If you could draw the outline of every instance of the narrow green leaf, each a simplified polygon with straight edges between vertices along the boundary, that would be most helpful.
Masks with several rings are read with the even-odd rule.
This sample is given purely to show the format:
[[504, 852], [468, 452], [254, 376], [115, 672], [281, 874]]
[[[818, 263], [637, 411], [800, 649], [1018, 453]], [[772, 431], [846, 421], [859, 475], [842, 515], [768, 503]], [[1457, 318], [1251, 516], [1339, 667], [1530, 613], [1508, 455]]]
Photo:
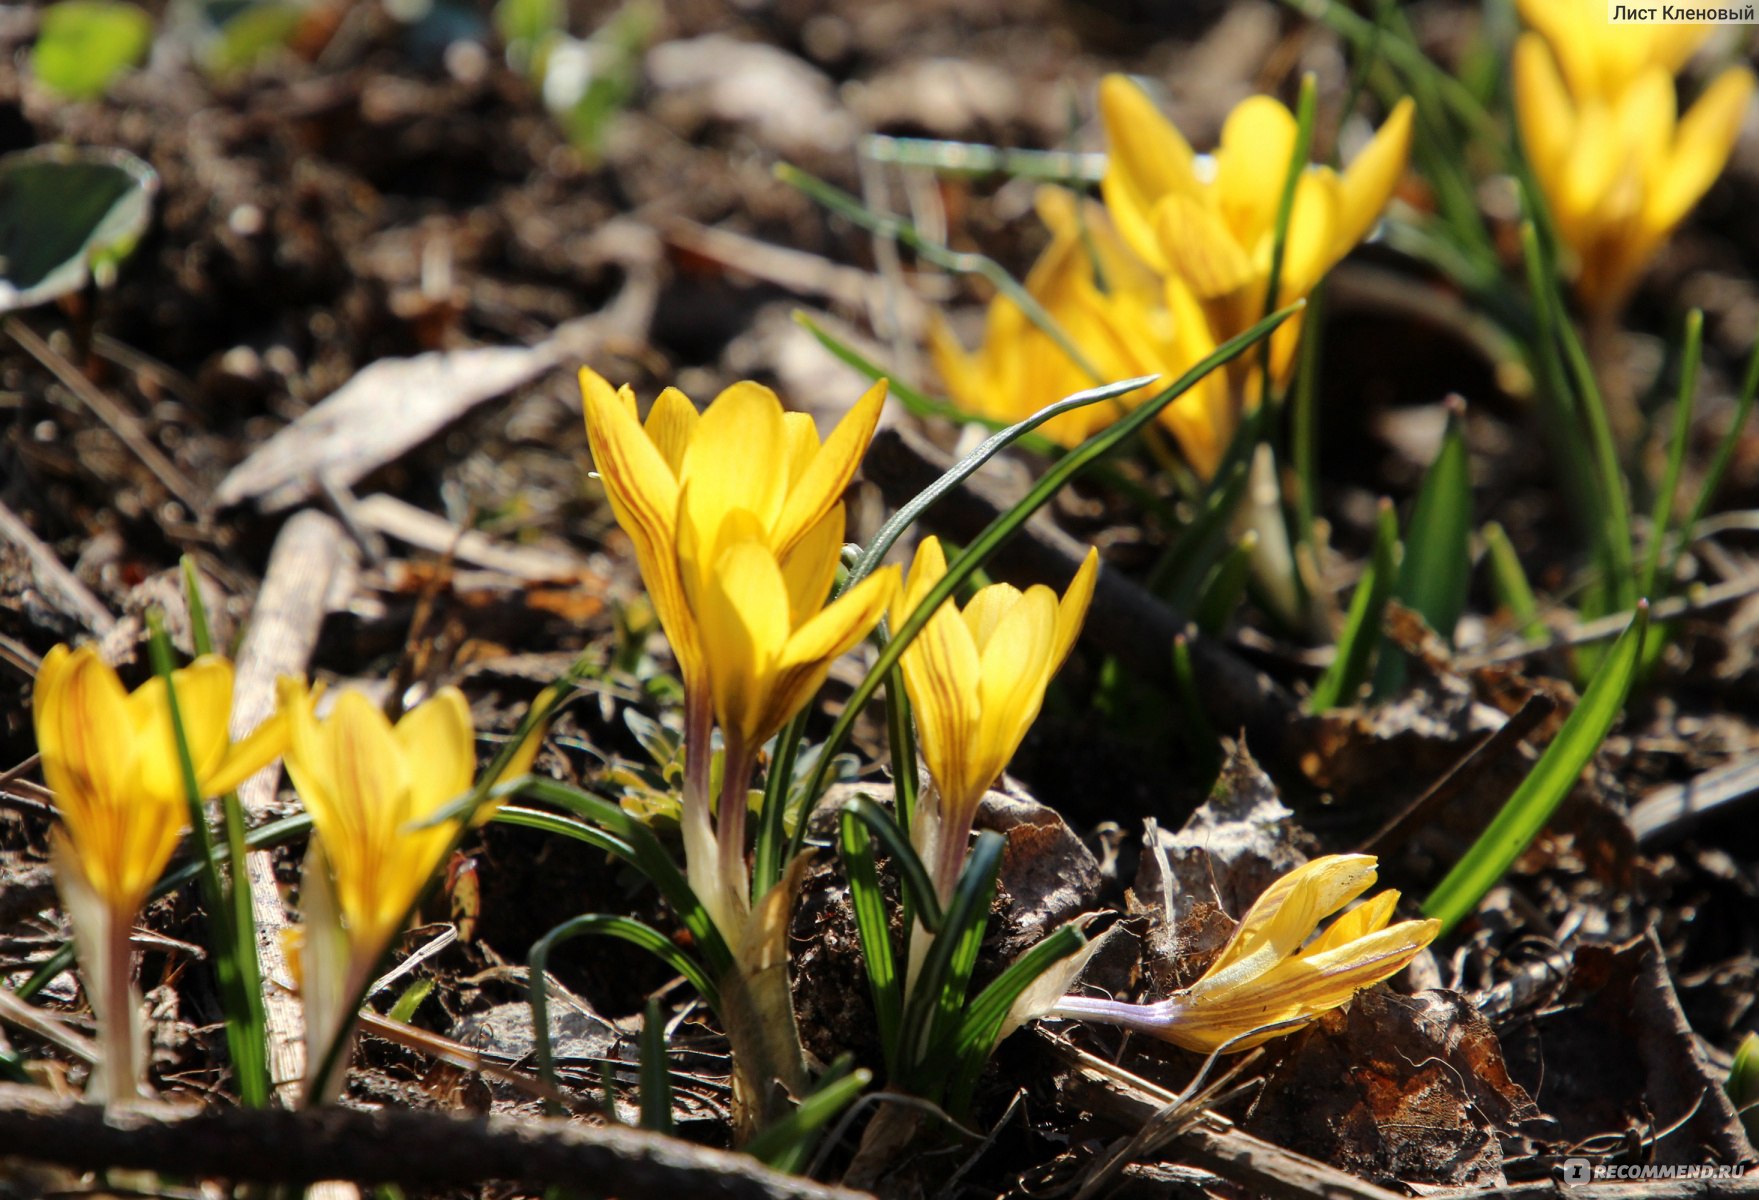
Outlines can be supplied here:
[[879, 841], [898, 871], [904, 892], [924, 927], [931, 932], [940, 932], [944, 920], [937, 894], [924, 864], [892, 816], [866, 796], [857, 796], [845, 806], [844, 812], [860, 820]]
[[900, 1036], [906, 1065], [904, 1078], [908, 1086], [932, 1098], [947, 1082], [945, 1054], [956, 1034], [971, 971], [987, 923], [1005, 840], [1000, 834], [987, 830], [979, 834], [948, 901], [942, 924], [925, 954], [918, 973], [911, 979]]
[[1423, 903], [1424, 915], [1440, 919], [1445, 933], [1470, 914], [1542, 829], [1573, 786], [1621, 712], [1638, 668], [1648, 620], [1648, 601], [1639, 604], [1630, 625], [1604, 657], [1594, 679], [1559, 734], [1473, 846]]
[[1677, 559], [1691, 543], [1697, 524], [1703, 519], [1715, 497], [1746, 426], [1759, 390], [1759, 340], [1755, 342], [1750, 354], [1734, 417], [1718, 448], [1690, 514], [1682, 526], [1668, 574], [1671, 579], [1677, 567]]
[[515, 783], [512, 792], [570, 811], [608, 832], [618, 843], [629, 848], [628, 860], [653, 883], [692, 935], [712, 975], [719, 978], [732, 964], [731, 953], [709, 914], [654, 833], [613, 802], [556, 781], [529, 776]]
[[[556, 925], [533, 945], [528, 956], [528, 999], [532, 1011], [535, 1053], [540, 1082], [553, 1091], [556, 1087], [553, 1050], [548, 1033], [547, 961], [555, 948], [579, 936], [613, 936], [651, 952], [695, 988], [710, 1009], [718, 1011], [720, 999], [717, 986], [696, 960], [660, 932], [634, 918], [604, 914], [586, 914]], [[559, 1107], [548, 1101], [552, 1111]]]
[[[216, 849], [196, 773], [174, 679], [173, 651], [160, 612], [155, 608], [147, 613], [150, 655], [156, 673], [163, 682], [189, 813], [191, 837], [199, 872], [218, 984], [222, 1001], [228, 1043], [242, 1100], [249, 1107], [260, 1107], [268, 1102], [266, 1024], [261, 997], [253, 928], [236, 928], [234, 898], [228, 893], [219, 867], [224, 858]], [[246, 954], [252, 961], [247, 968], [242, 960]]]
[[1400, 555], [1396, 514], [1390, 501], [1383, 497], [1378, 504], [1376, 536], [1371, 559], [1358, 583], [1331, 663], [1316, 684], [1309, 700], [1309, 711], [1316, 714], [1355, 701], [1383, 639], [1382, 624], [1385, 606], [1397, 577]]
[[967, 1110], [983, 1067], [993, 1053], [1001, 1027], [1016, 1000], [1051, 966], [1081, 949], [1087, 942], [1081, 931], [1072, 924], [1062, 926], [1021, 955], [980, 993], [963, 1016], [955, 1043], [955, 1063], [947, 1097], [948, 1108], [956, 1115]]
[[1759, 1033], [1749, 1032], [1738, 1048], [1725, 1084], [1725, 1091], [1740, 1117], [1749, 1139], [1759, 1139]]
[[1206, 580], [1192, 610], [1193, 620], [1201, 632], [1212, 636], [1219, 635], [1236, 614], [1245, 595], [1251, 564], [1259, 543], [1259, 531], [1249, 528], [1215, 565]]
[[[1702, 353], [1703, 311], [1694, 308], [1687, 316], [1682, 354], [1680, 383], [1674, 411], [1674, 420], [1663, 478], [1655, 496], [1650, 525], [1650, 540], [1644, 560], [1639, 588], [1641, 595], [1654, 597], [1664, 545], [1667, 541], [1690, 430]], [[1671, 589], [1672, 577], [1662, 581], [1661, 594]]]
[[[1262, 315], [1267, 317], [1277, 308], [1281, 298], [1282, 273], [1290, 224], [1298, 185], [1307, 168], [1315, 118], [1317, 81], [1314, 73], [1303, 74], [1295, 112], [1296, 135], [1279, 196], [1274, 224], [1269, 271]], [[1270, 403], [1275, 391], [1271, 359], [1271, 339], [1267, 338], [1259, 345], [1261, 385], [1260, 396], [1263, 403]]]
[[[1451, 410], [1441, 448], [1419, 491], [1406, 532], [1404, 556], [1395, 590], [1396, 598], [1417, 613], [1451, 647], [1454, 631], [1465, 606], [1471, 574], [1470, 530], [1471, 510], [1470, 465], [1464, 439], [1464, 413], [1462, 404]], [[1405, 679], [1405, 661], [1402, 655], [1383, 655], [1377, 668], [1375, 694], [1382, 699], [1397, 691]]]
[[995, 260], [980, 254], [954, 251], [923, 237], [909, 222], [892, 215], [876, 213], [856, 197], [792, 165], [778, 162], [773, 169], [777, 179], [802, 191], [821, 206], [880, 238], [895, 240], [909, 247], [926, 261], [957, 274], [978, 274], [1012, 302], [1088, 377], [1099, 383], [1102, 377], [1075, 342], [1033, 294]]
[[1200, 589], [1202, 579], [1227, 549], [1234, 518], [1248, 487], [1248, 464], [1243, 459], [1218, 473], [1211, 481], [1201, 509], [1155, 565], [1148, 578], [1148, 586], [1177, 612], [1188, 612]]
[[852, 907], [861, 943], [863, 961], [875, 1007], [876, 1019], [888, 1076], [896, 1078], [899, 1066], [899, 1033], [902, 1011], [901, 987], [897, 972], [887, 913], [878, 881], [871, 840], [860, 818], [845, 809], [840, 815], [840, 853], [849, 882]]
[[421, 1005], [433, 990], [433, 980], [429, 978], [422, 978], [414, 981], [399, 997], [387, 1014], [390, 1020], [406, 1024], [410, 1023]]
[[1019, 422], [997, 432], [947, 470], [942, 476], [905, 504], [881, 527], [849, 573], [846, 581], [838, 591], [845, 590], [872, 573], [904, 532], [931, 507], [1018, 438], [1057, 416], [1076, 409], [1115, 398], [1155, 382], [1158, 376], [1143, 376], [1087, 389], [1050, 405]]
[[1499, 603], [1508, 609], [1517, 622], [1523, 637], [1535, 640], [1544, 638], [1549, 633], [1544, 622], [1540, 617], [1538, 605], [1528, 578], [1506, 533], [1499, 523], [1493, 521], [1486, 524], [1482, 531], [1487, 549], [1487, 557], [1491, 570], [1491, 584]]
[[798, 1173], [804, 1166], [819, 1131], [853, 1102], [872, 1082], [872, 1073], [866, 1069], [850, 1070], [853, 1060], [845, 1056], [827, 1075], [826, 1079], [791, 1113], [759, 1133], [745, 1148], [747, 1153], [781, 1172]]
[[650, 997], [646, 1004], [640, 1038], [640, 1128], [668, 1136], [673, 1132], [672, 1111], [673, 1101], [663, 1015], [657, 998]]

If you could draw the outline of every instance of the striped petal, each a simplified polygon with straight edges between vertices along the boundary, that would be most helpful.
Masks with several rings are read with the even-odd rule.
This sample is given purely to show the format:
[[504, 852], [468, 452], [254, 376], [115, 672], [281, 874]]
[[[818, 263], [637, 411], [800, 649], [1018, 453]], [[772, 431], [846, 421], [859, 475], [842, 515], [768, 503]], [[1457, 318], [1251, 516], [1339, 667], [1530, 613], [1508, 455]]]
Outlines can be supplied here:
[[1154, 269], [1163, 273], [1169, 268], [1154, 226], [1153, 213], [1162, 197], [1176, 193], [1197, 199], [1201, 191], [1194, 170], [1194, 155], [1188, 142], [1159, 111], [1139, 86], [1123, 75], [1104, 77], [1099, 88], [1099, 108], [1106, 133], [1108, 160], [1101, 187], [1105, 205], [1125, 242]]
[[887, 395], [887, 382], [883, 378], [872, 385], [841, 420], [794, 484], [778, 522], [773, 526], [772, 545], [779, 556], [786, 556], [841, 498], [873, 436]]

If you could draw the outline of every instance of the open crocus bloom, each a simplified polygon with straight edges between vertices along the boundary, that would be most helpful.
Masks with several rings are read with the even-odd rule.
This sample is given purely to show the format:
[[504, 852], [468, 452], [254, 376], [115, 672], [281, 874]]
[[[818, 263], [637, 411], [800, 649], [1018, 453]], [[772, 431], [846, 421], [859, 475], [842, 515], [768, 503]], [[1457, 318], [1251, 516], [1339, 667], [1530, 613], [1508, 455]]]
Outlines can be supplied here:
[[[1040, 710], [1047, 685], [1072, 648], [1093, 593], [1098, 565], [1097, 551], [1091, 551], [1060, 601], [1050, 588], [1037, 584], [1023, 592], [1005, 583], [984, 587], [961, 611], [950, 601], [943, 604], [903, 654], [902, 668], [918, 731], [920, 752], [938, 791], [938, 801], [912, 829], [930, 844], [917, 843], [935, 874], [936, 888], [946, 897], [955, 883], [977, 807], [991, 783], [1001, 774]], [[907, 618], [948, 569], [938, 539], [929, 537], [920, 544], [902, 595], [893, 607], [894, 627]]]
[[825, 604], [840, 559], [845, 515], [841, 498], [873, 433], [887, 392], [883, 380], [865, 393], [822, 444], [810, 416], [785, 411], [772, 390], [747, 381], [728, 387], [702, 413], [676, 388], [661, 392], [643, 425], [631, 389], [614, 390], [601, 376], [584, 368], [580, 374], [589, 440], [617, 521], [634, 542], [638, 563], [685, 680], [687, 767], [681, 821], [690, 883], [729, 939], [737, 939], [750, 903], [744, 879], [744, 804], [723, 803], [720, 827], [711, 827], [708, 792], [708, 718], [713, 712], [727, 740], [729, 793], [742, 798], [755, 750], [810, 700], [827, 675], [831, 663], [873, 629], [898, 585], [896, 568], [884, 568]]
[[1517, 7], [1525, 23], [1544, 37], [1556, 53], [1571, 93], [1583, 101], [1594, 99], [1610, 103], [1626, 93], [1638, 79], [1657, 67], [1671, 79], [1711, 33], [1711, 26], [1702, 22], [1647, 25], [1612, 24], [1604, 0], [1518, 0]]
[[[162, 872], [188, 822], [189, 810], [164, 680], [153, 677], [130, 694], [91, 644], [73, 650], [58, 644], [42, 661], [33, 692], [33, 714], [44, 775], [67, 834], [72, 860], [95, 895], [124, 921], [132, 921]], [[200, 793], [203, 799], [229, 792], [283, 751], [288, 733], [283, 722], [275, 717], [235, 745], [229, 737], [233, 681], [232, 663], [208, 654], [171, 674]]]
[[[1595, 54], [1595, 50], [1627, 44], [1583, 33], [1561, 18], [1528, 17], [1547, 34], [1525, 33], [1517, 43], [1514, 62], [1516, 108], [1522, 140], [1561, 237], [1578, 259], [1577, 294], [1589, 308], [1608, 313], [1620, 307], [1659, 248], [1720, 174], [1734, 145], [1755, 87], [1752, 73], [1742, 66], [1724, 71], [1677, 122], [1671, 61], [1650, 61], [1631, 69], [1627, 59]], [[1603, 11], [1593, 29], [1621, 34], [1640, 31], [1605, 27]], [[1640, 33], [1660, 35], [1677, 27], [1645, 28]], [[1622, 82], [1618, 90], [1610, 90], [1609, 79]]]
[[[325, 718], [316, 717], [317, 697], [299, 679], [280, 680], [280, 706], [291, 727], [285, 767], [310, 815], [333, 876], [337, 906], [355, 963], [364, 971], [376, 962], [435, 873], [458, 830], [457, 822], [425, 823], [472, 788], [475, 770], [475, 737], [467, 702], [457, 688], [444, 687], [392, 725], [377, 705], [356, 690], [343, 691]], [[538, 740], [527, 740], [506, 771], [508, 778], [524, 772], [535, 754]]]
[[[1134, 82], [1118, 74], [1102, 80], [1099, 96], [1110, 156], [1101, 188], [1108, 211], [1124, 240], [1156, 271], [1182, 278], [1209, 314], [1212, 338], [1218, 344], [1240, 333], [1263, 316], [1274, 249], [1277, 213], [1297, 140], [1297, 122], [1287, 108], [1270, 96], [1251, 96], [1235, 108], [1224, 123], [1212, 173], [1201, 173], [1191, 146]], [[1375, 136], [1341, 175], [1324, 166], [1305, 169], [1297, 182], [1280, 274], [1279, 305], [1306, 296], [1322, 276], [1372, 230], [1404, 170], [1410, 147], [1413, 107], [1409, 97], [1399, 102]], [[1272, 364], [1277, 379], [1288, 376], [1298, 338], [1298, 319], [1290, 319], [1272, 337]]]
[[1290, 872], [1269, 887], [1250, 908], [1217, 959], [1196, 983], [1163, 1001], [1140, 1005], [1087, 997], [1065, 996], [1049, 1015], [1122, 1025], [1200, 1053], [1243, 1050], [1294, 1030], [1402, 969], [1440, 932], [1439, 920], [1408, 920], [1389, 925], [1399, 896], [1395, 890], [1381, 893], [1337, 919], [1325, 932], [1309, 941], [1320, 921], [1364, 893], [1376, 880], [1376, 859], [1370, 855], [1325, 855]]
[[[103, 1053], [90, 1088], [115, 1105], [139, 1096], [146, 1063], [139, 999], [132, 982], [131, 927], [189, 823], [190, 806], [165, 681], [156, 677], [129, 694], [92, 645], [73, 650], [59, 644], [42, 660], [33, 690], [33, 717], [44, 776], [63, 824], [54, 837], [52, 860], [63, 903], [73, 925], [86, 991], [98, 1024]], [[200, 799], [229, 792], [283, 751], [288, 736], [284, 720], [275, 716], [237, 745], [229, 738], [234, 671], [229, 660], [206, 654], [171, 676]]]
[[[1078, 199], [1064, 189], [1046, 187], [1037, 194], [1037, 209], [1053, 238], [1028, 275], [1024, 285], [1086, 360], [1084, 366], [1007, 296], [997, 296], [989, 307], [983, 344], [975, 354], [965, 351], [942, 323], [930, 327], [930, 353], [950, 395], [961, 408], [999, 421], [1016, 422], [1067, 396], [1110, 380], [1155, 373], [1164, 387], [1215, 349], [1205, 314], [1181, 279], [1156, 277], [1119, 238], [1099, 204]], [[1160, 415], [1200, 474], [1211, 475], [1231, 432], [1225, 379], [1211, 374]], [[1116, 419], [1123, 407], [1152, 393], [1143, 391], [1060, 415], [1040, 427], [1045, 436], [1073, 447]]]

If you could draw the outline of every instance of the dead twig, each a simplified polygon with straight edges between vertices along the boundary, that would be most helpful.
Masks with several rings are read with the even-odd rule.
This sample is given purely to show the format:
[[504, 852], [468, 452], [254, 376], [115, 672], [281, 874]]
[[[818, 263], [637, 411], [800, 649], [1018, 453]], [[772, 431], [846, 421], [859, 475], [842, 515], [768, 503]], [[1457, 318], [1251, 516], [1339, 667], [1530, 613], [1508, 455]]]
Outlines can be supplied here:
[[[303, 673], [312, 652], [332, 591], [352, 590], [353, 548], [334, 519], [309, 509], [292, 516], [277, 538], [239, 657], [233, 709], [233, 736], [242, 737], [275, 709], [275, 681], [280, 675]], [[263, 977], [272, 1082], [283, 1101], [292, 1104], [304, 1071], [303, 1016], [298, 1000], [279, 981], [289, 978], [281, 934], [287, 922], [269, 850], [248, 853], [245, 865], [252, 897]], [[253, 824], [266, 819], [276, 796], [281, 767], [277, 763], [252, 776], [239, 790], [240, 801]]]
[[1386, 856], [1401, 846], [1478, 777], [1486, 767], [1517, 748], [1520, 743], [1555, 711], [1556, 702], [1542, 692], [1530, 695], [1519, 710], [1501, 727], [1479, 741], [1421, 795], [1358, 848], [1358, 853]]
[[86, 1169], [109, 1168], [163, 1171], [182, 1177], [220, 1178], [244, 1182], [307, 1183], [336, 1178], [442, 1188], [505, 1180], [528, 1186], [591, 1184], [593, 1190], [631, 1200], [675, 1200], [681, 1196], [713, 1197], [717, 1200], [859, 1200], [863, 1194], [781, 1174], [745, 1156], [703, 1147], [622, 1126], [592, 1126], [560, 1119], [457, 1116], [443, 1113], [387, 1109], [365, 1112], [335, 1108], [307, 1111], [184, 1108], [147, 1103], [120, 1114], [28, 1087], [0, 1085], [0, 1156]]
[[16, 317], [7, 317], [0, 328], [53, 374], [95, 416], [113, 432], [169, 493], [181, 502], [194, 519], [201, 520], [208, 511], [208, 498], [153, 442], [140, 420], [107, 395], [33, 330]]
[[[58, 556], [9, 508], [0, 502], [0, 539], [12, 545], [22, 553], [29, 562], [32, 579], [47, 601], [64, 615], [100, 637], [110, 631], [117, 621], [99, 599], [60, 561]], [[19, 647], [23, 653], [16, 660], [20, 666], [29, 664], [29, 651]], [[7, 654], [8, 661], [14, 661], [14, 655]]]

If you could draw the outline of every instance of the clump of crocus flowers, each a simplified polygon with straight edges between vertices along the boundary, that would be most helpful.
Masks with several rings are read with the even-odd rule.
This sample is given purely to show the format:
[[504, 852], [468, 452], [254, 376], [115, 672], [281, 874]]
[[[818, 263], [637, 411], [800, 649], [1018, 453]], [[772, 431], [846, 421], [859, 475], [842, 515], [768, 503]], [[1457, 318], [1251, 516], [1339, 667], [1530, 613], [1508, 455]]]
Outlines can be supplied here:
[[1720, 174], [1734, 146], [1754, 90], [1754, 75], [1746, 66], [1731, 66], [1718, 75], [1684, 114], [1679, 116], [1674, 76], [1711, 32], [1705, 25], [1630, 26], [1609, 24], [1605, 5], [1593, 0], [1521, 0], [1519, 9], [1532, 30], [1521, 36], [1514, 54], [1514, 94], [1521, 140], [1560, 237], [1574, 258], [1576, 294], [1592, 315], [1606, 316], [1620, 309], [1655, 254]]
[[[125, 1103], [143, 1094], [145, 1047], [131, 945], [132, 928], [190, 821], [191, 806], [165, 679], [154, 677], [130, 693], [91, 644], [73, 650], [58, 644], [43, 658], [33, 691], [33, 717], [44, 776], [61, 822], [51, 842], [55, 877], [70, 920], [103, 1055], [91, 1089], [109, 1103]], [[171, 675], [199, 801], [227, 793], [283, 752], [288, 734], [279, 714], [237, 744], [229, 739], [234, 669], [227, 659], [206, 654]]]
[[[1109, 146], [1102, 205], [1078, 206], [1070, 195], [1049, 188], [1038, 206], [1053, 239], [1025, 281], [1027, 290], [1066, 336], [1053, 339], [1005, 295], [992, 301], [982, 348], [969, 356], [941, 328], [931, 338], [934, 361], [954, 402], [980, 415], [1018, 420], [1064, 396], [1106, 380], [1153, 372], [1169, 382], [1263, 317], [1269, 309], [1307, 297], [1324, 275], [1374, 228], [1406, 167], [1412, 135], [1413, 105], [1403, 99], [1342, 174], [1322, 165], [1302, 168], [1297, 176], [1274, 300], [1269, 296], [1279, 204], [1293, 164], [1298, 124], [1287, 108], [1269, 96], [1250, 96], [1227, 117], [1214, 158], [1205, 163], [1135, 82], [1118, 74], [1102, 80], [1098, 99]], [[1166, 407], [1160, 418], [1200, 477], [1214, 474], [1245, 410], [1257, 403], [1257, 359], [1247, 355]], [[1271, 377], [1281, 387], [1292, 373], [1301, 325], [1297, 314], [1271, 336]], [[1045, 426], [1059, 440], [1072, 445], [1117, 413], [1096, 405]]]

